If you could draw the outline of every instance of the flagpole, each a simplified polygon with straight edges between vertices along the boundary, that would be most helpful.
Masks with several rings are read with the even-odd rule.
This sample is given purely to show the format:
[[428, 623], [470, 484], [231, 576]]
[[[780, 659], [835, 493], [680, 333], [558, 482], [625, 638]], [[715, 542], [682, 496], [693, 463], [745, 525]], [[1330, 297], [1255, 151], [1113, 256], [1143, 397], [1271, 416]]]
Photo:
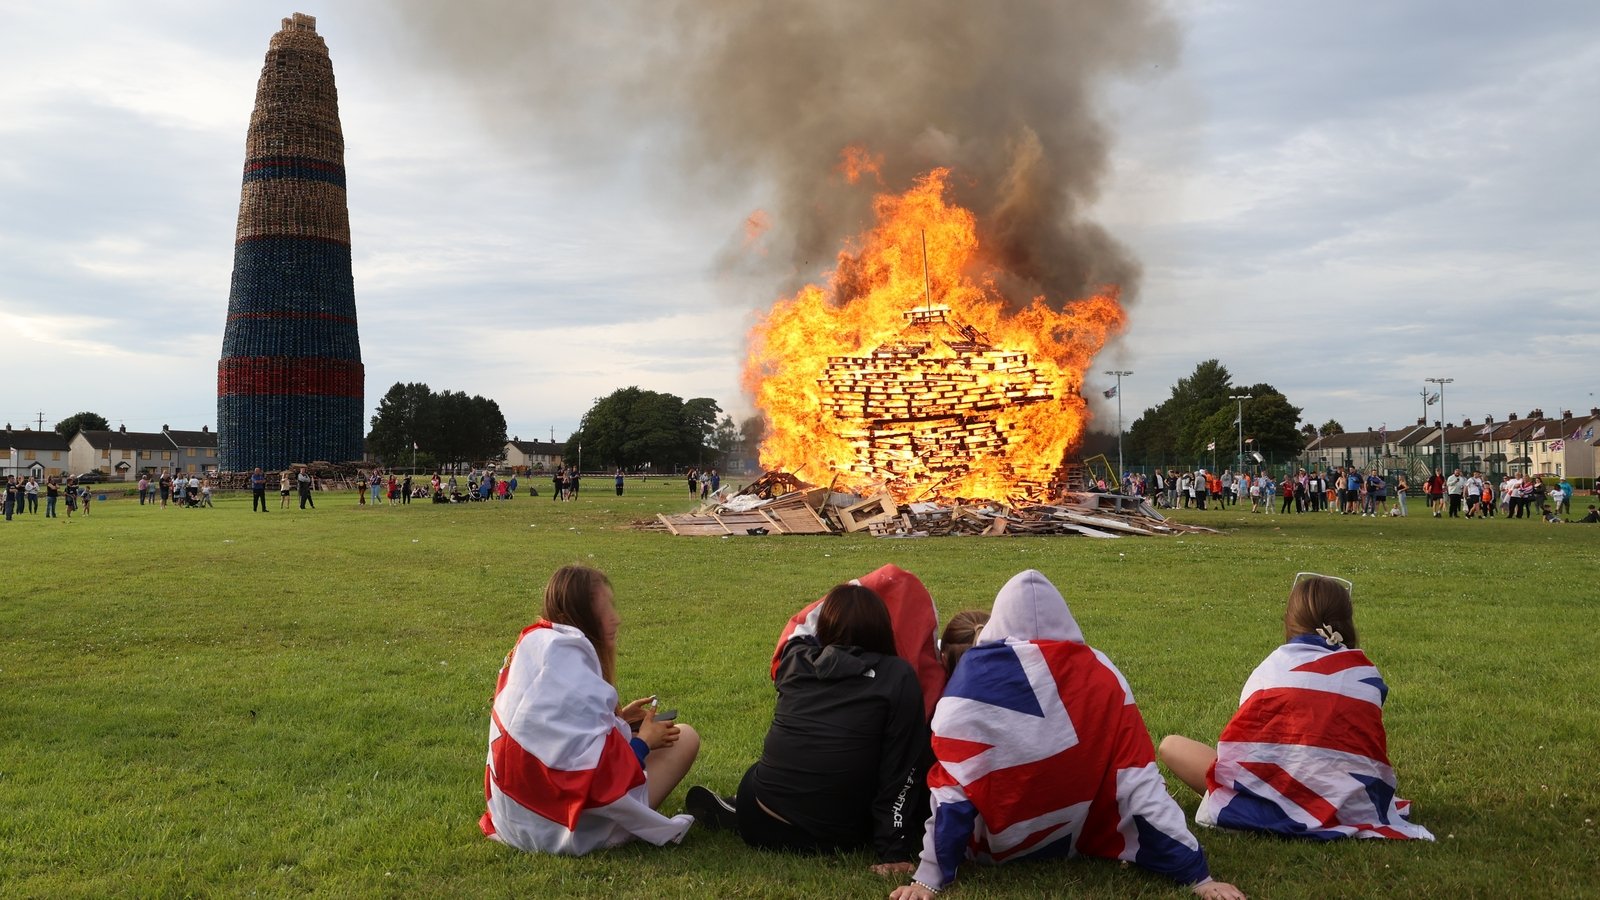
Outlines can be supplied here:
[[1119, 492], [1125, 471], [1123, 454], [1122, 403], [1121, 380], [1123, 376], [1130, 376], [1134, 373], [1130, 370], [1106, 370], [1104, 374], [1116, 376], [1117, 382], [1116, 386], [1117, 408], [1118, 470], [1116, 474], [1117, 486]]
[[1247, 399], [1252, 399], [1252, 395], [1231, 395], [1229, 399], [1237, 401], [1238, 409], [1236, 419], [1236, 424], [1238, 427], [1238, 453], [1235, 474], [1239, 474], [1243, 467], [1243, 454], [1242, 447], [1243, 443], [1242, 432], [1242, 402]]
[[1439, 385], [1438, 397], [1441, 409], [1439, 421], [1441, 428], [1439, 465], [1437, 470], [1442, 478], [1447, 467], [1446, 456], [1446, 441], [1445, 437], [1447, 422], [1445, 417], [1444, 386], [1449, 383], [1453, 383], [1454, 378], [1428, 378], [1424, 381]]

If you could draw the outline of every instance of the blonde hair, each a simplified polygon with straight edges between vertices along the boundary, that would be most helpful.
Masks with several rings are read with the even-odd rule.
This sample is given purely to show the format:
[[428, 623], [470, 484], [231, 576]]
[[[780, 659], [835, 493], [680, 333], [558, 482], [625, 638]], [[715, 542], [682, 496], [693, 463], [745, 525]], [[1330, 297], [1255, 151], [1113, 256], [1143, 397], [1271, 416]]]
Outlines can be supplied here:
[[940, 657], [947, 675], [952, 674], [961, 656], [975, 643], [982, 628], [990, 619], [990, 613], [979, 610], [968, 610], [957, 613], [950, 619], [941, 635], [940, 644]]

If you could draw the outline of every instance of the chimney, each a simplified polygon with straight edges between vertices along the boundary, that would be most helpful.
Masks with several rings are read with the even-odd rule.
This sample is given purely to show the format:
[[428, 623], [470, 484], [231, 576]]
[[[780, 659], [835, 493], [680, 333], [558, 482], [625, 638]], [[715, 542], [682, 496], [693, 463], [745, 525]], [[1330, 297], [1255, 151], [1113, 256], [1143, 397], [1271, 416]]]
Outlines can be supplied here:
[[207, 425], [203, 425], [202, 428], [202, 433], [209, 433], [209, 426]]
[[1564, 421], [1572, 418], [1572, 412], [1569, 408], [1569, 410], [1562, 410], [1561, 417]]
[[1529, 411], [1529, 417], [1535, 419], [1540, 419], [1544, 417], [1542, 409], [1536, 408]]
[[1593, 417], [1600, 417], [1600, 407], [1596, 407], [1591, 409], [1589, 414]]
[[1419, 417], [1417, 421], [1417, 426], [1426, 426], [1426, 421], [1425, 417]]
[[126, 433], [126, 429], [125, 424], [119, 425], [119, 433]]
[[163, 424], [162, 428], [162, 432], [164, 433], [168, 432], [169, 428], [168, 424]]
[[1474, 424], [1470, 418], [1464, 418], [1462, 421], [1462, 427], [1470, 427]]
[[1518, 420], [1518, 414], [1515, 412], [1510, 412], [1508, 415], [1508, 420], [1513, 422]]
[[1495, 421], [1491, 415], [1486, 414], [1485, 419], [1485, 424], [1491, 424]]

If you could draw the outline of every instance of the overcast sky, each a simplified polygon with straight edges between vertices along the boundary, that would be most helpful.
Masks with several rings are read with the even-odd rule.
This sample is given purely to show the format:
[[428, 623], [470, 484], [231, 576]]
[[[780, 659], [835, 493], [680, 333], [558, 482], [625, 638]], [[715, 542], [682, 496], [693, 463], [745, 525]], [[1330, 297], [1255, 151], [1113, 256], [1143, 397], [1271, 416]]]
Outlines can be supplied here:
[[[1113, 171], [1094, 216], [1139, 256], [1145, 276], [1128, 331], [1095, 366], [1134, 370], [1123, 386], [1127, 422], [1205, 359], [1220, 358], [1240, 384], [1271, 382], [1316, 423], [1335, 417], [1350, 430], [1415, 420], [1424, 377], [1454, 377], [1445, 397], [1449, 419], [1597, 406], [1600, 231], [1600, 5], [1591, 1], [1516, 3], [1220, 1], [1174, 4], [1182, 46], [1169, 69], [1105, 86], [1102, 113], [1114, 134]], [[309, 7], [334, 59], [345, 136], [357, 304], [369, 410], [396, 380], [494, 397], [515, 436], [564, 439], [594, 399], [626, 385], [715, 399], [735, 415], [749, 412], [738, 382], [745, 330], [785, 285], [725, 263], [749, 213], [762, 202], [687, 202], [645, 154], [583, 160], [536, 141], [508, 141], [483, 114], [483, 86], [421, 61], [418, 31], [377, 0], [331, 0]], [[216, 427], [216, 368], [225, 320], [246, 129], [266, 45], [293, 4], [0, 2], [0, 418], [19, 428], [89, 409], [133, 430]], [[1096, 373], [1086, 384], [1108, 430], [1114, 410], [1097, 394], [1109, 381]], [[973, 4], [973, 15], [997, 15], [1004, 5]]]

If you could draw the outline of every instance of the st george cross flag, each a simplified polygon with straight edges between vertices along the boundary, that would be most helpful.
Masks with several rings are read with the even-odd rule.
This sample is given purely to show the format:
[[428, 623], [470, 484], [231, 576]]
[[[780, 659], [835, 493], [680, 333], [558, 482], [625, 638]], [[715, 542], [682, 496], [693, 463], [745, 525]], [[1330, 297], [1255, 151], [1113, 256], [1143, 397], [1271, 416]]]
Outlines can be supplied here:
[[1315, 635], [1302, 635], [1278, 648], [1260, 664], [1245, 684], [1239, 708], [1218, 739], [1217, 760], [1207, 777], [1208, 790], [1194, 816], [1199, 824], [1329, 840], [1346, 837], [1434, 840], [1430, 831], [1409, 821], [1410, 804], [1396, 795], [1396, 777], [1387, 757], [1382, 710], [1388, 687], [1362, 650], [1331, 646]]
[[916, 879], [935, 888], [951, 884], [961, 863], [970, 856], [985, 862], [1084, 855], [1129, 861], [1188, 885], [1208, 878], [1207, 861], [1155, 766], [1153, 746], [1125, 678], [1105, 656], [1087, 645], [1062, 596], [1040, 572], [1029, 570], [1012, 578], [999, 594], [977, 644], [961, 658], [934, 715], [932, 746], [937, 760], [928, 777], [934, 799]]
[[1118, 388], [1114, 386], [1102, 392], [1106, 399], [1114, 398], [1118, 392]]
[[[896, 655], [910, 663], [922, 689], [926, 714], [931, 717], [945, 685], [945, 671], [939, 657], [936, 643], [938, 636], [938, 612], [929, 592], [917, 576], [890, 563], [852, 582], [872, 589], [883, 600], [889, 612], [896, 645]], [[770, 677], [776, 678], [784, 647], [792, 637], [815, 635], [823, 600], [819, 599], [803, 608], [788, 621], [780, 634], [771, 662]]]
[[491, 715], [485, 785], [487, 811], [479, 821], [484, 834], [524, 851], [579, 855], [639, 838], [658, 845], [680, 841], [694, 820], [689, 815], [666, 817], [649, 807], [645, 773], [630, 743], [630, 727], [616, 714], [617, 691], [603, 679], [596, 650], [577, 628], [541, 620], [524, 630], [498, 677]]

